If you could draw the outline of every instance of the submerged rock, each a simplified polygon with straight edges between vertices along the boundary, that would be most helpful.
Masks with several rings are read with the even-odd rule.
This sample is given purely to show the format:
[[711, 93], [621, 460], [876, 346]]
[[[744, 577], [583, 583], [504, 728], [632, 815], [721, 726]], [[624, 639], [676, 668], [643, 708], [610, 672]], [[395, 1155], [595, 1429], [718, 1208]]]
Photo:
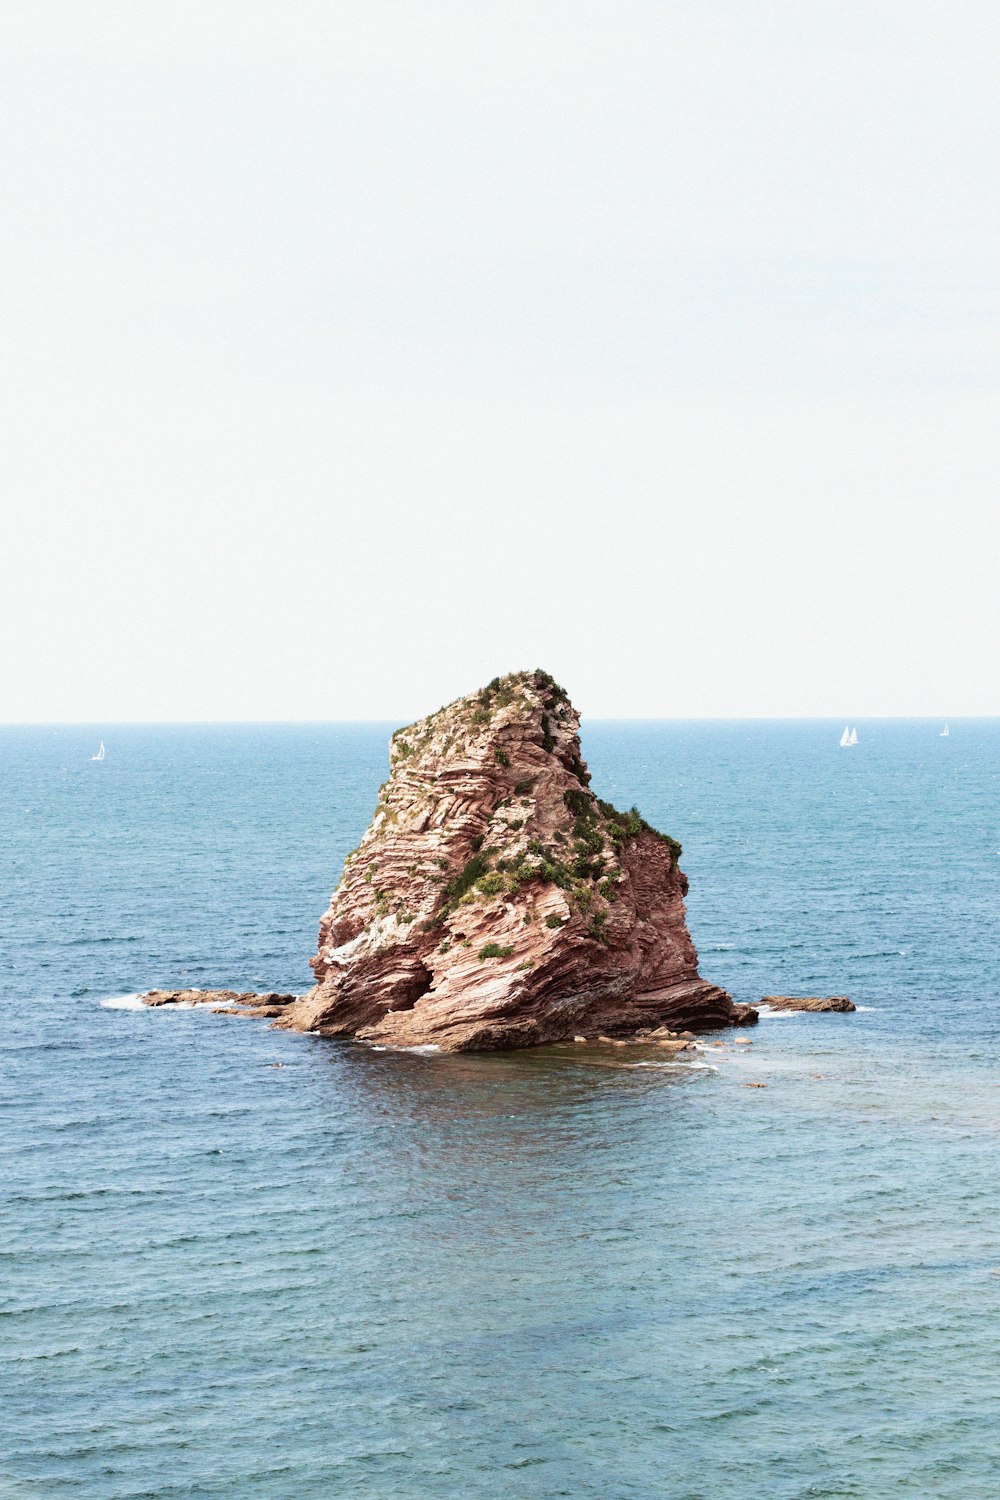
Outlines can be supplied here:
[[665, 1024], [701, 1031], [756, 1020], [753, 1007], [735, 1007], [727, 992], [701, 978], [685, 918], [686, 878], [679, 868], [680, 845], [647, 825], [635, 809], [625, 814], [595, 797], [580, 751], [578, 714], [554, 679], [540, 671], [509, 675], [394, 734], [390, 745], [390, 772], [371, 825], [348, 863], [320, 927], [314, 990], [290, 1004], [281, 996], [278, 1026], [401, 1046], [434, 1045], [451, 1050], [511, 1048], [602, 1035], [628, 1036]]
[[848, 1013], [856, 1011], [856, 1006], [847, 996], [814, 997], [764, 996], [761, 1002], [773, 1010], [789, 1011], [830, 1012]]

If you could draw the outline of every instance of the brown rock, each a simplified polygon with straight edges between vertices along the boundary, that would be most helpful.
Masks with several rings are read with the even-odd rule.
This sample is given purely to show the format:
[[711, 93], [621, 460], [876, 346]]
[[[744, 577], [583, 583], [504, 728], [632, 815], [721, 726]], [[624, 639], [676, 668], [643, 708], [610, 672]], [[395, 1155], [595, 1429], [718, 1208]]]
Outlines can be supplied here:
[[818, 1012], [832, 1012], [847, 1013], [856, 1011], [856, 1006], [847, 996], [817, 997], [808, 997], [798, 998], [786, 996], [764, 996], [761, 1003], [769, 1006], [772, 1010]]
[[243, 992], [223, 990], [182, 989], [169, 991], [153, 990], [141, 996], [143, 1003], [154, 1007], [175, 1005], [180, 1006], [209, 1006], [218, 1014], [241, 1014], [271, 1018], [279, 1016], [300, 997], [288, 994]]
[[636, 812], [623, 814], [594, 797], [580, 752], [577, 712], [547, 673], [515, 673], [393, 735], [390, 770], [374, 819], [346, 868], [320, 928], [314, 990], [281, 1011], [279, 1026], [408, 1046], [433, 1044], [451, 1050], [513, 1048], [610, 1031], [613, 1041], [661, 1025], [698, 1031], [750, 1022], [752, 1007], [736, 1009], [727, 993], [701, 978], [685, 919], [686, 878], [678, 866], [679, 845], [650, 828]]

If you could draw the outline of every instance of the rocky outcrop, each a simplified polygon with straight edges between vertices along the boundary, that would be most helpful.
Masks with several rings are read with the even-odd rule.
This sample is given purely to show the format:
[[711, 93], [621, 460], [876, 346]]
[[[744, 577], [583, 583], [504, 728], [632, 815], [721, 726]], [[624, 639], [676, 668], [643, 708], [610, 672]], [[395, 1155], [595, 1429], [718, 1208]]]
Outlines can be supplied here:
[[153, 1007], [174, 1006], [184, 1008], [199, 1006], [208, 1006], [219, 1013], [238, 1014], [269, 1018], [279, 1017], [298, 997], [290, 994], [245, 992], [239, 992], [223, 989], [217, 990], [184, 989], [171, 991], [157, 990], [147, 992], [140, 997], [144, 1004]]
[[282, 1002], [276, 1025], [338, 1037], [350, 1036], [397, 1046], [433, 1045], [452, 1050], [519, 1047], [578, 1038], [633, 1036], [662, 1027], [704, 1030], [756, 1020], [752, 1007], [735, 1007], [726, 992], [701, 978], [685, 918], [686, 879], [679, 867], [680, 845], [651, 828], [634, 809], [624, 814], [595, 796], [580, 752], [578, 716], [563, 690], [544, 672], [509, 675], [392, 736], [389, 775], [371, 825], [346, 867], [320, 928], [314, 989], [293, 1004]]
[[761, 1003], [773, 1010], [784, 1011], [829, 1012], [847, 1013], [856, 1011], [856, 1006], [847, 996], [815, 997], [763, 996]]

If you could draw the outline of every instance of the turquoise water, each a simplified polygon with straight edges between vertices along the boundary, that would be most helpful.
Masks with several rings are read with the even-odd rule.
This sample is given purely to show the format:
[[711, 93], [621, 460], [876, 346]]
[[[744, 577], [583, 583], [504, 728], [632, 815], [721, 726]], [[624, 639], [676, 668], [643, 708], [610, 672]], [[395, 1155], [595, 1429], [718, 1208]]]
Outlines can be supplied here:
[[[861, 725], [858, 750], [838, 750], [839, 724], [584, 724], [584, 745], [599, 791], [682, 838], [702, 971], [746, 1001], [769, 991], [848, 991], [864, 1008], [856, 1015], [765, 1018], [748, 1047], [707, 1048], [693, 1065], [628, 1066], [621, 1049], [450, 1058], [378, 1052], [197, 1012], [149, 1013], [106, 1002], [157, 983], [304, 988], [319, 914], [385, 778], [387, 726], [44, 728], [0, 729], [2, 1096], [0, 1100], [0, 1494], [21, 1497], [421, 1500], [425, 1497], [669, 1497], [678, 1500], [995, 1496], [1000, 1338], [1000, 722], [937, 724], [891, 721]], [[103, 765], [88, 761], [101, 732], [109, 748]]]

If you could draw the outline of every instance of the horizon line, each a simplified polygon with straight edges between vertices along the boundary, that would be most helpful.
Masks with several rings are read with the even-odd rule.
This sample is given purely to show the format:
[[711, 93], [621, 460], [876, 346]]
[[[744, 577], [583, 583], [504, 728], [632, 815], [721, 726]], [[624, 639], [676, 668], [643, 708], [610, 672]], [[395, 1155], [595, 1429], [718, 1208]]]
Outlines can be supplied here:
[[[353, 717], [347, 718], [298, 719], [294, 718], [157, 719], [93, 719], [89, 720], [53, 719], [29, 720], [0, 720], [0, 729], [10, 728], [189, 727], [233, 727], [365, 725], [392, 725], [419, 722], [395, 717]], [[844, 714], [815, 713], [808, 714], [594, 715], [581, 715], [581, 723], [721, 723], [842, 722]], [[846, 715], [847, 723], [910, 722], [988, 722], [1000, 719], [999, 712], [968, 714], [927, 713]]]

